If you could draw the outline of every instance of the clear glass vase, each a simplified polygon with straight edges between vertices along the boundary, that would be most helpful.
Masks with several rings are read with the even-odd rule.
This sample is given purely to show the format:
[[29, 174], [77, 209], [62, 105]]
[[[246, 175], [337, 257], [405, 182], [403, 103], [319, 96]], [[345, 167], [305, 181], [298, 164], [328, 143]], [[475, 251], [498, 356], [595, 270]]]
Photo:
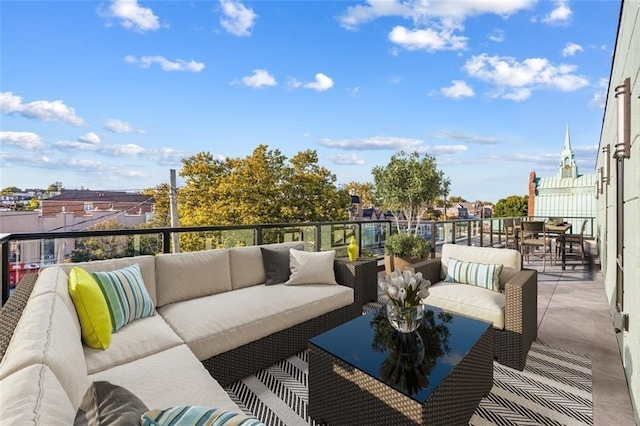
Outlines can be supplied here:
[[416, 330], [422, 321], [424, 314], [424, 309], [423, 305], [419, 305], [410, 307], [403, 307], [397, 306], [390, 302], [389, 302], [386, 307], [387, 318], [393, 328], [402, 333], [410, 333]]

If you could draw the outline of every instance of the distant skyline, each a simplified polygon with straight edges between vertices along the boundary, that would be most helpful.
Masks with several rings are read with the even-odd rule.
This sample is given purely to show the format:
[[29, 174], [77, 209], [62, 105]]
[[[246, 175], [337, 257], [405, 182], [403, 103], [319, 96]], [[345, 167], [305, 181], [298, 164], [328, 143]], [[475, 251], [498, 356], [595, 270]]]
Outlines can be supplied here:
[[219, 158], [248, 156], [260, 143], [279, 150], [288, 158], [305, 149], [317, 150], [320, 164], [335, 173], [339, 184], [372, 181], [371, 168], [386, 164], [398, 150], [430, 153], [451, 182], [451, 196], [494, 202], [511, 195], [526, 195], [531, 170], [542, 176], [556, 175], [567, 125], [580, 174], [593, 174], [621, 1], [443, 0], [392, 1], [144, 1], [128, 0], [68, 2], [4, 0], [0, 2], [0, 187], [38, 188], [60, 180], [66, 189], [140, 190], [169, 181], [169, 169], [181, 170], [181, 159], [206, 150]]

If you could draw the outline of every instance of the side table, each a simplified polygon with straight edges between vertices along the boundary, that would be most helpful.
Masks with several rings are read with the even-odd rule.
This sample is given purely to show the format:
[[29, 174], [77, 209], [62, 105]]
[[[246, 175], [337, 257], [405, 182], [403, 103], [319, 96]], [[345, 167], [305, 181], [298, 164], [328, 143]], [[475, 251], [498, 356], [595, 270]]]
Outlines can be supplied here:
[[378, 297], [377, 284], [378, 267], [376, 259], [368, 258], [359, 258], [352, 262], [347, 258], [337, 258], [335, 271], [336, 275], [336, 279], [340, 282], [346, 283], [354, 288], [355, 303], [361, 306], [365, 303], [372, 301], [376, 301]]

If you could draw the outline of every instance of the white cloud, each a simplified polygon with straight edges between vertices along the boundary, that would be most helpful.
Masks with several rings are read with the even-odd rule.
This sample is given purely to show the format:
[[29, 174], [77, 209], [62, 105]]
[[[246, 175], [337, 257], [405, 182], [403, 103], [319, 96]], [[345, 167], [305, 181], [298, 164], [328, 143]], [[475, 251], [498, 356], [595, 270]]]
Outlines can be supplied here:
[[468, 147], [464, 145], [436, 145], [432, 146], [426, 146], [417, 150], [419, 152], [424, 152], [429, 153], [435, 155], [453, 155], [458, 153], [467, 151]]
[[229, 0], [220, 0], [220, 3], [224, 17], [220, 19], [220, 24], [230, 33], [237, 36], [249, 36], [258, 16], [252, 9], [245, 6], [240, 2]]
[[126, 63], [138, 64], [140, 68], [144, 68], [146, 69], [150, 68], [152, 64], [159, 64], [163, 71], [176, 71], [201, 72], [205, 67], [206, 64], [192, 60], [187, 62], [187, 61], [181, 59], [177, 59], [173, 61], [169, 60], [162, 56], [143, 56], [139, 58], [132, 55], [127, 55], [124, 59]]
[[321, 92], [325, 91], [333, 87], [334, 83], [332, 79], [326, 75], [322, 73], [317, 73], [315, 76], [315, 81], [304, 84], [303, 87]]
[[436, 134], [431, 135], [432, 138], [439, 139], [449, 139], [463, 141], [476, 144], [483, 145], [493, 145], [501, 143], [502, 141], [496, 138], [492, 137], [488, 137], [475, 135], [468, 133], [462, 132], [458, 132], [445, 130]]
[[468, 38], [454, 34], [455, 29], [462, 29], [458, 26], [454, 27], [448, 27], [438, 30], [430, 28], [410, 30], [402, 26], [397, 26], [392, 29], [388, 36], [390, 41], [403, 47], [408, 50], [424, 50], [430, 52], [434, 52], [440, 50], [458, 50], [465, 49]]
[[542, 23], [555, 24], [564, 24], [571, 18], [572, 12], [565, 0], [554, 0], [555, 7], [549, 14], [542, 18]]
[[453, 80], [451, 86], [441, 88], [440, 91], [441, 94], [449, 98], [453, 98], [472, 97], [475, 95], [473, 88], [468, 85], [465, 81], [459, 80]]
[[99, 152], [107, 155], [116, 156], [133, 156], [146, 153], [146, 149], [138, 145], [132, 144], [122, 144], [120, 145], [103, 145], [96, 150]]
[[246, 76], [241, 79], [241, 83], [249, 87], [260, 88], [266, 86], [273, 86], [277, 85], [277, 81], [267, 70], [263, 69], [254, 69], [252, 76]]
[[582, 46], [578, 44], [571, 42], [566, 44], [562, 51], [562, 55], [565, 57], [570, 56], [574, 56], [577, 52], [581, 52], [584, 50]]
[[342, 165], [361, 165], [365, 163], [365, 161], [354, 153], [347, 154], [338, 154], [328, 155], [327, 158], [335, 164]]
[[157, 30], [160, 26], [158, 17], [153, 12], [150, 8], [139, 6], [137, 0], [113, 0], [108, 10], [106, 11], [99, 10], [99, 14], [105, 17], [118, 19], [123, 27], [139, 32], [145, 32], [151, 30]]
[[77, 141], [89, 144], [98, 144], [102, 143], [98, 135], [94, 132], [91, 132], [79, 137]]
[[501, 29], [496, 28], [491, 31], [487, 36], [490, 40], [498, 43], [503, 42], [505, 38], [504, 33], [505, 32]]
[[31, 132], [0, 131], [0, 141], [4, 144], [10, 145], [14, 145], [27, 150], [33, 150], [44, 149], [45, 145], [38, 134]]
[[465, 62], [464, 68], [468, 75], [485, 81], [495, 86], [493, 96], [512, 100], [521, 101], [530, 97], [532, 90], [542, 88], [556, 89], [567, 92], [577, 90], [588, 85], [588, 80], [583, 76], [575, 74], [576, 66], [563, 64], [553, 65], [547, 58], [529, 58], [519, 63], [515, 58], [504, 56], [490, 56], [486, 54], [474, 56]]
[[589, 107], [601, 109], [605, 108], [607, 93], [609, 82], [608, 78], [601, 78], [596, 86], [601, 89], [594, 93], [592, 98], [588, 104]]
[[76, 141], [58, 141], [53, 143], [53, 146], [57, 149], [61, 151], [74, 151], [78, 150], [83, 151], [95, 152], [98, 150], [98, 146], [94, 144]]
[[338, 18], [341, 26], [352, 31], [362, 24], [383, 17], [399, 17], [409, 19], [417, 23], [424, 22], [435, 19], [447, 21], [463, 22], [467, 17], [485, 14], [494, 14], [505, 17], [530, 7], [536, 0], [487, 1], [485, 0], [447, 1], [403, 0], [367, 0], [365, 4], [347, 7], [344, 13]]
[[327, 147], [349, 150], [412, 150], [423, 145], [423, 141], [419, 139], [413, 139], [394, 137], [390, 137], [376, 136], [376, 137], [349, 139], [335, 139], [323, 138], [319, 140], [320, 144]]
[[[181, 164], [181, 160], [190, 156], [191, 154], [181, 151], [176, 150], [172, 148], [166, 148], [153, 149], [149, 150], [145, 155], [147, 159], [161, 165], [167, 166], [168, 165], [177, 165]], [[226, 159], [222, 156], [215, 157], [222, 162]]]
[[34, 101], [26, 104], [22, 103], [22, 97], [15, 95], [11, 92], [2, 92], [0, 95], [0, 112], [7, 114], [17, 114], [29, 119], [34, 119], [44, 121], [54, 121], [59, 120], [77, 126], [81, 126], [85, 124], [84, 120], [76, 115], [75, 110], [65, 105], [62, 100], [49, 101], [43, 100]]
[[145, 130], [141, 129], [137, 129], [133, 127], [130, 123], [126, 122], [116, 119], [108, 119], [103, 127], [107, 130], [114, 133], [145, 133]]

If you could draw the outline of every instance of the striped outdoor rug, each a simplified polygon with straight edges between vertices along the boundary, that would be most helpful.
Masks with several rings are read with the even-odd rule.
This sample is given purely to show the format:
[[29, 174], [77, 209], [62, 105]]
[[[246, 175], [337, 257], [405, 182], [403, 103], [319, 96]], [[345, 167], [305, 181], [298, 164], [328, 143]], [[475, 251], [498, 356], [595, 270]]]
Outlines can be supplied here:
[[[521, 372], [494, 362], [494, 385], [489, 395], [482, 400], [468, 424], [475, 425], [593, 425], [591, 360], [587, 357], [535, 343], [529, 352], [525, 370]], [[230, 396], [246, 413], [254, 415], [267, 425], [280, 426], [317, 425], [308, 415], [308, 352], [303, 351], [266, 369], [235, 383], [226, 389]]]

